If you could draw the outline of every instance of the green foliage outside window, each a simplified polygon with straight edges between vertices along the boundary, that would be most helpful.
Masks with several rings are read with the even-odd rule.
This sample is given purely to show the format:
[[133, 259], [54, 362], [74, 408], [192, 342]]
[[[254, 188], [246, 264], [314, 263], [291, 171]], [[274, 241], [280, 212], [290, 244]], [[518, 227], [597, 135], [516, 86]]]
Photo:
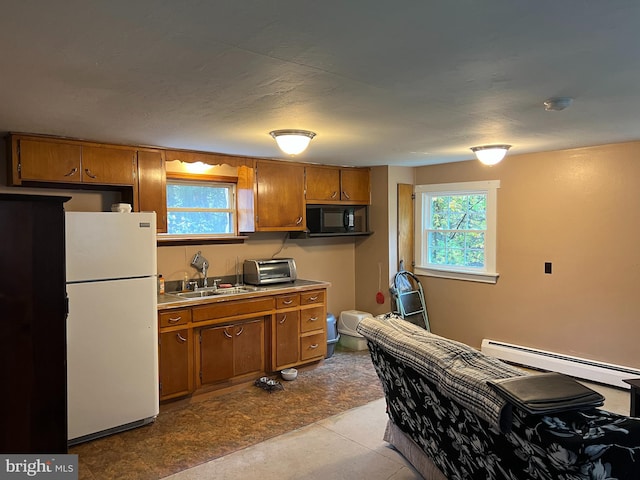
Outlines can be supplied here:
[[485, 260], [486, 206], [487, 194], [455, 195], [434, 195], [430, 197], [430, 213], [428, 233], [428, 253], [429, 263], [436, 265], [449, 265], [474, 268], [484, 268]]
[[169, 181], [167, 185], [167, 209], [168, 233], [177, 235], [194, 234], [233, 234], [235, 230], [235, 212], [234, 189], [232, 184], [193, 182]]

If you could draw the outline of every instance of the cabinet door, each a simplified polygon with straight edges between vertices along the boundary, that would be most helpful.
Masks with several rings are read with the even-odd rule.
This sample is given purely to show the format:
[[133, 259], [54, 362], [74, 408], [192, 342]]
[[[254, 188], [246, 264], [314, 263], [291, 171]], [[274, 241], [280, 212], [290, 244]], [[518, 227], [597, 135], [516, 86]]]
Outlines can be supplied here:
[[234, 339], [233, 343], [234, 355], [234, 376], [242, 375], [254, 372], [264, 372], [264, 319], [255, 320], [236, 325], [234, 329]]
[[202, 384], [212, 383], [232, 378], [234, 369], [233, 354], [234, 327], [229, 325], [207, 328], [200, 330], [200, 379]]
[[306, 227], [306, 211], [304, 199], [304, 166], [296, 164], [287, 164], [287, 162], [278, 162], [258, 161], [256, 179], [257, 190], [256, 209], [256, 231], [303, 231]]
[[26, 139], [19, 139], [19, 176], [21, 180], [62, 182], [67, 183], [79, 183], [81, 179], [80, 167], [81, 163], [81, 147], [77, 145]]
[[87, 183], [121, 185], [133, 185], [135, 178], [136, 154], [135, 150], [131, 149], [124, 149], [96, 146], [82, 146], [82, 182]]
[[341, 201], [357, 204], [370, 204], [370, 173], [369, 169], [359, 168], [361, 169], [341, 169]]
[[289, 311], [287, 312], [277, 312], [275, 316], [275, 364], [273, 370], [279, 370], [287, 366], [298, 363], [299, 353], [299, 311]]
[[340, 201], [340, 169], [336, 168], [328, 168], [307, 166], [305, 169], [306, 191], [306, 199], [307, 203], [318, 203], [330, 201]]
[[158, 232], [167, 233], [166, 198], [166, 176], [164, 159], [161, 151], [141, 151], [137, 152], [138, 182], [138, 203], [140, 211], [156, 211], [156, 223]]
[[182, 330], [160, 333], [159, 348], [160, 393], [161, 399], [169, 398], [190, 393], [193, 388], [193, 373], [190, 358], [190, 334], [191, 330], [187, 329]]

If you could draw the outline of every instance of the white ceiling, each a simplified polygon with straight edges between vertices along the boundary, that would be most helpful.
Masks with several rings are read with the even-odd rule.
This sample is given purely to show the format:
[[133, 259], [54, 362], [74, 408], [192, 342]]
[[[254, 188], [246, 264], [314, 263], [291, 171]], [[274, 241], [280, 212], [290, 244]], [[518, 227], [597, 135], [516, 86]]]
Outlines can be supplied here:
[[[308, 150], [297, 158], [303, 161], [352, 165], [421, 165], [471, 159], [470, 146], [497, 143], [513, 144], [511, 154], [550, 150], [640, 139], [640, 3], [636, 0], [323, 0], [67, 0], [63, 2], [4, 0], [0, 15], [0, 131], [40, 133], [117, 143], [161, 146], [284, 159], [268, 131], [291, 127], [317, 132]], [[545, 112], [542, 101], [553, 96], [574, 96], [573, 106], [561, 112]]]

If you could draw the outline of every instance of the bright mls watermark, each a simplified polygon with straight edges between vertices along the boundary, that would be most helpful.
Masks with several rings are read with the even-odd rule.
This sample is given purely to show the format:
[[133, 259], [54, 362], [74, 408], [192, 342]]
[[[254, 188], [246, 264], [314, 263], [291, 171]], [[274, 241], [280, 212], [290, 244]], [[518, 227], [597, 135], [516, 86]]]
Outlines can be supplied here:
[[14, 454], [10, 455], [0, 455], [0, 480], [36, 479], [65, 480], [78, 480], [78, 456], [66, 454], [36, 455], [31, 454], [27, 455]]

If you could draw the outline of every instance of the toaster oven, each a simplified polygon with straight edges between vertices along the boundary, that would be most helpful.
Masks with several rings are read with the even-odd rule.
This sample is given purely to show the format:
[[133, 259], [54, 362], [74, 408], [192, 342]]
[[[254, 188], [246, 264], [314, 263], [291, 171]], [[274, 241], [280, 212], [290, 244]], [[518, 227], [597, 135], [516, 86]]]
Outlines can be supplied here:
[[245, 260], [243, 266], [243, 273], [244, 283], [252, 285], [264, 285], [280, 283], [293, 282], [297, 279], [297, 275], [295, 262], [293, 258], [284, 258], [280, 259], [267, 259], [261, 260], [259, 259]]

